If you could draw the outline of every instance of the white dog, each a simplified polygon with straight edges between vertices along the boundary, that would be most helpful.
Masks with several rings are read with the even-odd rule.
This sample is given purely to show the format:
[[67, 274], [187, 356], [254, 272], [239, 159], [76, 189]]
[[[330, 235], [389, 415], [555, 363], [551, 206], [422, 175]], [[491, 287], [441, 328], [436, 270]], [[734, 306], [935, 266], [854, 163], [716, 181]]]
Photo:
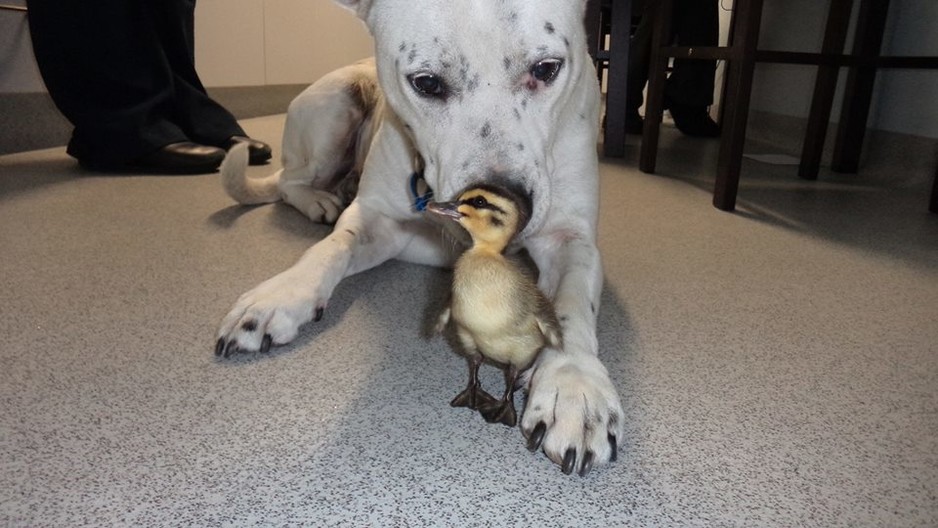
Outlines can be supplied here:
[[597, 355], [596, 320], [602, 284], [602, 267], [596, 244], [598, 190], [597, 129], [600, 93], [586, 43], [583, 20], [586, 0], [337, 0], [363, 18], [376, 41], [376, 58], [338, 70], [315, 83], [290, 105], [283, 140], [283, 170], [264, 179], [245, 178], [247, 154], [243, 148], [231, 151], [222, 168], [226, 190], [241, 204], [284, 200], [316, 221], [336, 222], [333, 233], [309, 249], [295, 265], [242, 295], [220, 325], [216, 353], [226, 355], [241, 351], [265, 351], [293, 340], [302, 324], [319, 318], [339, 280], [394, 258], [444, 267], [453, 264], [453, 247], [442, 242], [438, 225], [425, 221], [421, 208], [431, 191], [440, 200], [450, 200], [471, 183], [509, 181], [528, 191], [533, 205], [531, 219], [518, 239], [540, 269], [539, 286], [553, 301], [563, 328], [564, 349], [547, 349], [527, 375], [528, 397], [520, 426], [532, 451], [540, 447], [564, 472], [586, 474], [594, 466], [614, 460], [623, 430], [623, 414], [618, 395]]

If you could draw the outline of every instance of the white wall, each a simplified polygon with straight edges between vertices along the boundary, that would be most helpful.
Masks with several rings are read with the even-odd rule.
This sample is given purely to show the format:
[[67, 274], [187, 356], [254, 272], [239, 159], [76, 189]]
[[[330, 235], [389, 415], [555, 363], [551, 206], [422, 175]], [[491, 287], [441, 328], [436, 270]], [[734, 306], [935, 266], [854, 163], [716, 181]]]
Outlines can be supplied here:
[[[877, 87], [878, 94], [872, 117], [875, 128], [902, 132], [934, 138], [938, 138], [938, 70], [883, 70], [878, 78]], [[885, 53], [892, 55], [913, 55], [938, 56], [938, 0], [893, 0], [893, 6], [888, 20], [884, 45]]]
[[196, 5], [196, 65], [205, 86], [245, 86], [310, 83], [335, 68], [372, 55], [373, 43], [364, 25], [350, 12], [337, 6], [332, 0], [199, 0]]
[[[873, 128], [934, 138], [938, 138], [938, 70], [880, 70], [875, 88], [869, 126]], [[769, 1], [765, 4], [759, 48], [792, 51], [820, 51], [829, 1], [805, 0]], [[883, 55], [938, 56], [938, 0], [892, 0], [883, 45]], [[798, 117], [808, 117], [816, 69], [804, 66], [761, 64], [757, 66], [752, 97], [752, 109]], [[832, 119], [838, 120], [845, 72], [841, 70], [840, 83]]]
[[[0, 10], [0, 93], [39, 92], [44, 91], [44, 87], [34, 60], [30, 39], [26, 14], [20, 11]], [[2, 4], [18, 6], [25, 6], [25, 0], [5, 0]]]

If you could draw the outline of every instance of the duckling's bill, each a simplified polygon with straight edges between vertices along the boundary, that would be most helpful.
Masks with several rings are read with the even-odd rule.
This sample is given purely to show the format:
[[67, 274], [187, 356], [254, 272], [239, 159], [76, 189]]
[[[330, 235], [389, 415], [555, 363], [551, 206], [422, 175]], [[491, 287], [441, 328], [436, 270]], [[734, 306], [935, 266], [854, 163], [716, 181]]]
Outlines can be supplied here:
[[454, 220], [458, 220], [465, 215], [458, 210], [460, 203], [455, 201], [449, 202], [436, 202], [432, 201], [427, 204], [427, 211], [428, 211], [440, 216], [450, 218]]

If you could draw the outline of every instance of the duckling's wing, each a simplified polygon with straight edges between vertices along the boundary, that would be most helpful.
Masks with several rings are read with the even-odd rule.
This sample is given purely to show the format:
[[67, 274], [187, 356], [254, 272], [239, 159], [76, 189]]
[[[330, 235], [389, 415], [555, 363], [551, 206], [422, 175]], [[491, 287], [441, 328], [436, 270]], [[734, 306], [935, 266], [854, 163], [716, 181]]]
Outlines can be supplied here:
[[448, 303], [438, 318], [437, 322], [434, 328], [434, 334], [441, 334], [445, 330], [446, 326], [449, 322], [451, 317], [451, 303]]

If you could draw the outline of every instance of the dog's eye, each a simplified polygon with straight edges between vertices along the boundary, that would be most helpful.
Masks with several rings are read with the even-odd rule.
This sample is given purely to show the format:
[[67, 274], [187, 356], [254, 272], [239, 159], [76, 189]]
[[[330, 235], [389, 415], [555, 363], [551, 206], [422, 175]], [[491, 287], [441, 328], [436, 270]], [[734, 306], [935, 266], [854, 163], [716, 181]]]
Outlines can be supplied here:
[[556, 76], [560, 70], [563, 64], [563, 61], [559, 59], [545, 59], [535, 64], [531, 69], [531, 75], [536, 79], [545, 83], [545, 84], [551, 82]]
[[408, 80], [415, 91], [424, 96], [438, 98], [445, 97], [447, 89], [444, 82], [436, 75], [428, 73], [419, 73], [408, 76]]

